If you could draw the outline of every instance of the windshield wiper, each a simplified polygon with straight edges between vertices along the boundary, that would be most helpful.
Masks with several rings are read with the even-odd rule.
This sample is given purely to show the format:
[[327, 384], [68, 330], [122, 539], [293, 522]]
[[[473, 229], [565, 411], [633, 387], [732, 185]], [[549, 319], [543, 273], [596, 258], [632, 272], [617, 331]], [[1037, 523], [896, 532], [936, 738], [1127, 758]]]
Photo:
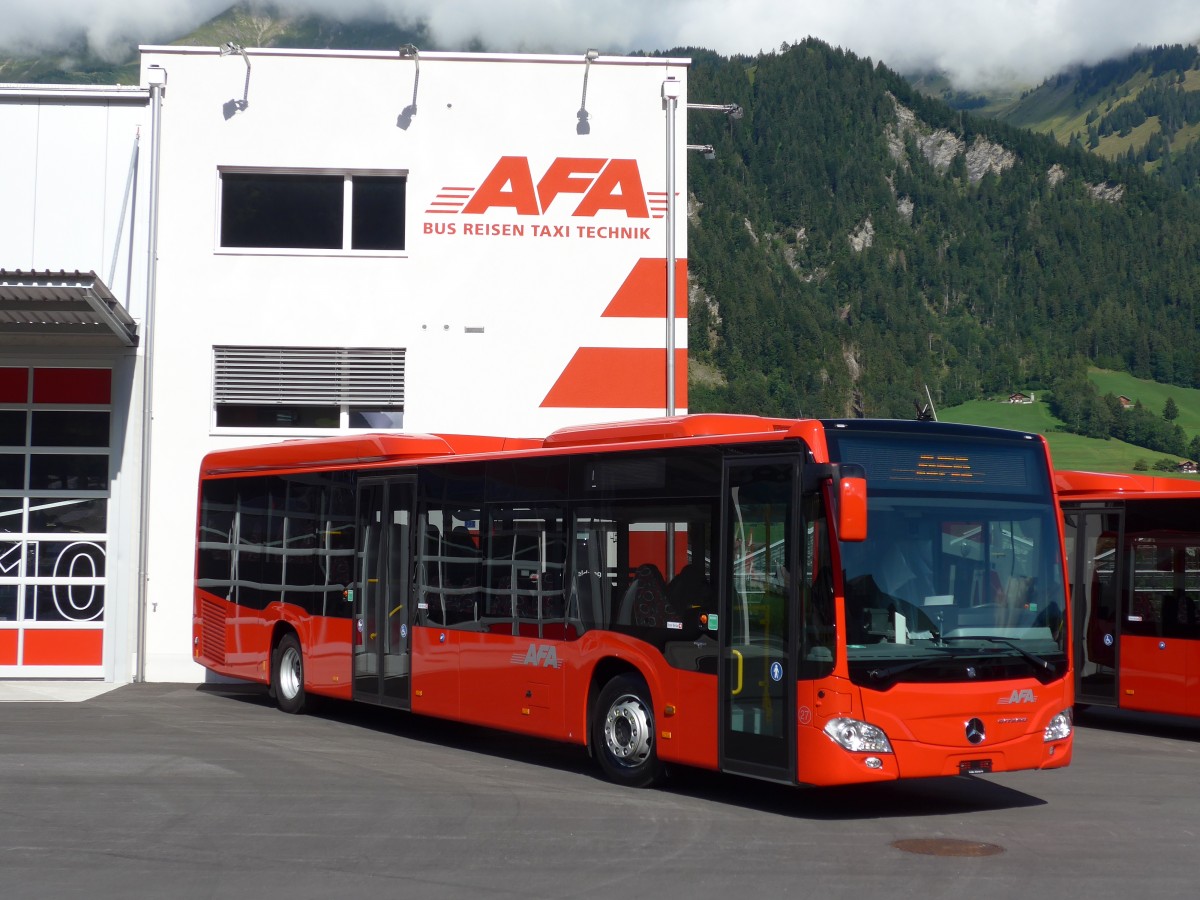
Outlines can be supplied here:
[[955, 635], [955, 636], [942, 636], [943, 641], [975, 640], [1001, 644], [1015, 651], [1035, 666], [1052, 676], [1057, 675], [1057, 669], [1054, 664], [1031, 652], [1009, 639], [990, 635]]
[[935, 663], [945, 662], [947, 659], [964, 654], [947, 651], [938, 651], [944, 655], [927, 657], [882, 669], [871, 669], [867, 671], [868, 678], [879, 681], [889, 680], [904, 672]]

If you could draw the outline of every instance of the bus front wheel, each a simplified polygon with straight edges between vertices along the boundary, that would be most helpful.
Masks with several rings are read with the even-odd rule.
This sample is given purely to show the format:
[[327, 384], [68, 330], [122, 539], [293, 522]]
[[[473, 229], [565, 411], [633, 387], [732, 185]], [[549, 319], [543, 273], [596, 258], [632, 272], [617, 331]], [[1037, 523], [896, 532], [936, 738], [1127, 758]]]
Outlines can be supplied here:
[[275, 650], [273, 662], [272, 684], [278, 706], [282, 711], [290, 713], [299, 713], [303, 711], [306, 699], [304, 685], [303, 658], [300, 643], [294, 634], [287, 634], [280, 641]]
[[663, 773], [656, 751], [653, 711], [647, 686], [641, 678], [631, 675], [621, 675], [609, 681], [600, 693], [595, 708], [592, 739], [598, 761], [605, 775], [613, 782], [630, 787], [647, 787], [658, 781]]

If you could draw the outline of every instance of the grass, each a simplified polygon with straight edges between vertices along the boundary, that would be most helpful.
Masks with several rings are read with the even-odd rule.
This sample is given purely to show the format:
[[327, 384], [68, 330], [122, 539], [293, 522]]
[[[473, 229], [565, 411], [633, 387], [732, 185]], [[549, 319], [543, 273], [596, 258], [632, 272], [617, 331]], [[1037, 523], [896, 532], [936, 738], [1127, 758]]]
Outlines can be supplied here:
[[[999, 400], [977, 400], [936, 412], [940, 421], [988, 426], [1044, 434], [1049, 444], [1055, 468], [1105, 472], [1134, 473], [1138, 464], [1151, 466], [1167, 454], [1112, 439], [1104, 440], [1089, 438], [1061, 431], [1062, 423], [1051, 414], [1046, 403], [1040, 401], [1029, 404], [1012, 404]], [[1134, 397], [1130, 389], [1144, 391], [1147, 397], [1160, 396], [1158, 411], [1168, 394], [1174, 396], [1180, 408], [1180, 421], [1185, 417], [1185, 408], [1192, 419], [1200, 424], [1200, 391], [1170, 387], [1142, 381], [1120, 373], [1105, 373], [1097, 369], [1093, 376], [1109, 374], [1111, 383], [1121, 386], [1114, 393]], [[1175, 477], [1197, 480], [1200, 476], [1175, 475]], [[1150, 386], [1158, 390], [1159, 394], [1149, 391]], [[1103, 394], [1112, 388], [1100, 387]], [[1144, 406], [1154, 409], [1144, 398]], [[1183, 397], [1184, 391], [1193, 396]]]
[[1167, 385], [1134, 377], [1126, 373], [1097, 369], [1089, 370], [1089, 379], [1095, 384], [1101, 395], [1111, 393], [1117, 396], [1124, 395], [1135, 401], [1140, 401], [1145, 408], [1157, 415], [1161, 415], [1168, 397], [1173, 398], [1180, 414], [1175, 421], [1185, 432], [1189, 440], [1200, 432], [1200, 390]]
[[[1042, 133], [1052, 132], [1059, 143], [1066, 144], [1074, 133], [1083, 141], [1087, 140], [1087, 117], [1093, 110], [1098, 117], [1136, 99], [1139, 92], [1153, 81], [1148, 68], [1137, 73], [1122, 85], [1122, 96], [1107, 98], [1107, 92], [1092, 95], [1078, 105], [1079, 98], [1074, 94], [1075, 81], [1068, 79], [1061, 85], [1044, 85], [1023, 98], [1002, 102], [998, 100], [979, 112]], [[1144, 147], [1152, 135], [1161, 131], [1159, 117], [1153, 116], [1124, 136], [1113, 134], [1102, 138], [1094, 152], [1110, 160], [1124, 156], [1131, 147], [1136, 151]], [[1176, 131], [1171, 145], [1178, 151], [1200, 139], [1200, 124], [1192, 123]], [[1187, 91], [1200, 91], [1200, 69], [1190, 69], [1185, 74], [1184, 82], [1178, 86]], [[1159, 161], [1145, 164], [1148, 172], [1160, 167]]]
[[1114, 133], [1100, 139], [1096, 152], [1110, 159], [1114, 159], [1125, 154], [1130, 148], [1134, 148], [1135, 152], [1144, 146], [1154, 134], [1160, 131], [1159, 116], [1150, 116], [1144, 122], [1123, 136]]
[[1100, 100], [1100, 95], [1091, 95], [1080, 106], [1073, 79], [1067, 79], [1064, 84], [1051, 87], [1042, 87], [1021, 101], [1004, 118], [1011, 123], [1044, 133], [1052, 131], [1059, 142], [1065, 144], [1076, 131], [1085, 141], [1087, 133], [1087, 116], [1093, 108], [1099, 117], [1115, 108], [1136, 98], [1138, 92], [1150, 82], [1149, 69], [1137, 73], [1121, 86], [1126, 92], [1120, 97]]

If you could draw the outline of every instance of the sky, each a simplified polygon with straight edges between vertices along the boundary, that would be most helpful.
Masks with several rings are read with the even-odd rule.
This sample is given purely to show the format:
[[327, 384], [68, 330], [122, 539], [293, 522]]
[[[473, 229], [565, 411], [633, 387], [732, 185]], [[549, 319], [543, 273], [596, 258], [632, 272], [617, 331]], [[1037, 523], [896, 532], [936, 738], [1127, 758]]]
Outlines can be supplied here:
[[[476, 38], [489, 50], [504, 52], [582, 52], [590, 48], [614, 54], [700, 46], [725, 55], [759, 53], [812, 36], [904, 72], [944, 70], [958, 89], [971, 90], [1033, 85], [1075, 64], [1093, 64], [1143, 46], [1200, 41], [1200, 0], [273, 0], [280, 10], [346, 17], [370, 15], [406, 25], [424, 20], [439, 49], [464, 49]], [[232, 5], [232, 0], [0, 0], [0, 54], [28, 55], [60, 51], [85, 36], [91, 49], [114, 62], [128, 58], [137, 44], [165, 43], [185, 33]]]

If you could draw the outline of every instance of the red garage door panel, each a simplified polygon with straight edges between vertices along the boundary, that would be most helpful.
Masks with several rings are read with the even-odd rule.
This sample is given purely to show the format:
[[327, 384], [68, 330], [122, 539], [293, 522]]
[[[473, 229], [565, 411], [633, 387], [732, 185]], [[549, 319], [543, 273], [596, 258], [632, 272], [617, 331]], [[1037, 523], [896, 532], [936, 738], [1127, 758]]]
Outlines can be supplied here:
[[0, 666], [13, 665], [17, 664], [18, 631], [14, 630], [0, 630]]
[[24, 634], [24, 665], [53, 665], [58, 666], [101, 665], [103, 661], [103, 631], [98, 629], [90, 630], [43, 630], [27, 629]]

